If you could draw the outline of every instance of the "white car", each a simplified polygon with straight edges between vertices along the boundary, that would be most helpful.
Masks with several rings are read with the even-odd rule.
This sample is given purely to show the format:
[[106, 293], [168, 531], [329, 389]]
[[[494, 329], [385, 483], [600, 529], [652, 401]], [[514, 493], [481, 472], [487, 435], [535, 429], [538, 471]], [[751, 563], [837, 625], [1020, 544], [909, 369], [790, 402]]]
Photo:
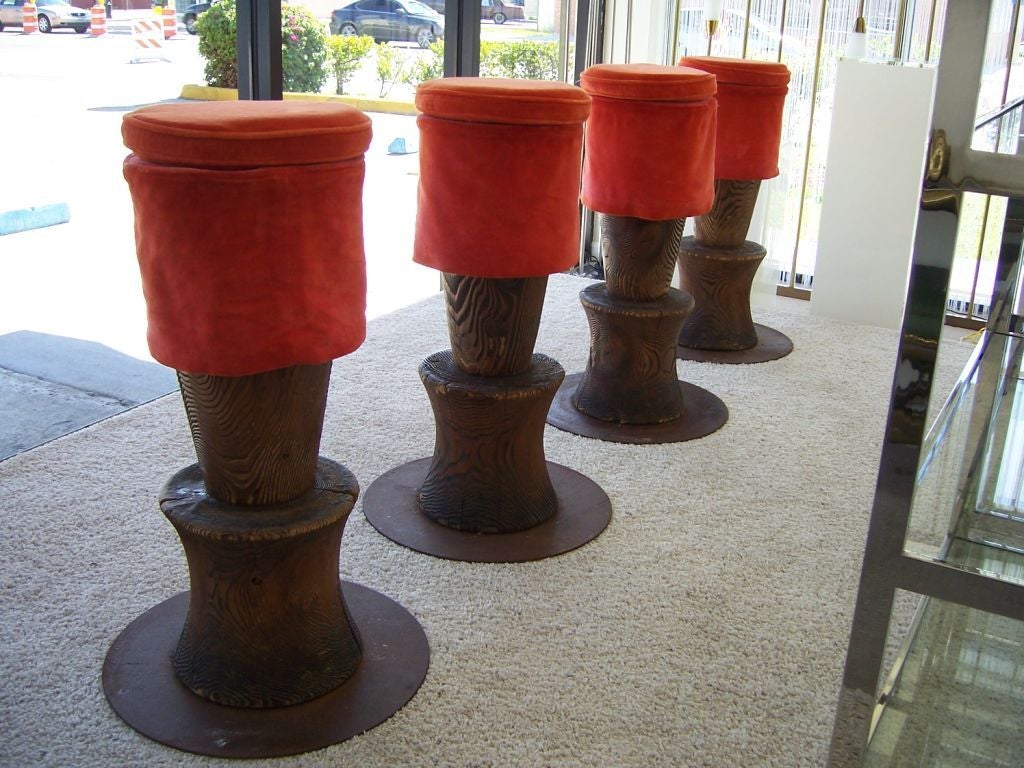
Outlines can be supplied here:
[[[73, 6], [65, 0], [40, 0], [37, 4], [38, 27], [40, 32], [49, 33], [54, 29], [69, 28], [80, 34], [86, 32], [90, 26], [90, 15], [88, 11]], [[9, 26], [19, 28], [23, 26], [23, 7], [26, 0], [0, 0], [0, 31]]]

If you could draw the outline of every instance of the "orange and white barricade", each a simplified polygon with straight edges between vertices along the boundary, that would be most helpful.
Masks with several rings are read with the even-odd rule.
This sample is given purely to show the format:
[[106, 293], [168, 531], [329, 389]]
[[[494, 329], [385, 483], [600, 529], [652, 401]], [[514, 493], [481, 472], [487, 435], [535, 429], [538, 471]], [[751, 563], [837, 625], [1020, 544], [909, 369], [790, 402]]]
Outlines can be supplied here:
[[23, 6], [23, 34], [29, 34], [38, 32], [38, 21], [37, 8], [35, 4], [32, 0], [27, 0]]
[[134, 19], [132, 25], [133, 48], [135, 55], [130, 62], [135, 63], [146, 60], [157, 59], [167, 61], [161, 52], [163, 40], [163, 22], [161, 17]]
[[106, 14], [104, 4], [104, 0], [100, 0], [90, 8], [90, 36], [99, 36], [106, 33]]

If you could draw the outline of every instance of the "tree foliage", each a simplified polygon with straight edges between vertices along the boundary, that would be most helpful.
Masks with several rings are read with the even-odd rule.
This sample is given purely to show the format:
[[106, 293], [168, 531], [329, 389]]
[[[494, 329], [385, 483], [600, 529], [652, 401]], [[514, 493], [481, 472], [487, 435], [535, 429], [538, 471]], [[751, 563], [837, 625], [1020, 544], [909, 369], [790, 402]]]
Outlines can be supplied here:
[[378, 94], [380, 98], [386, 97], [393, 87], [402, 80], [405, 70], [406, 61], [399, 49], [386, 43], [380, 43], [375, 46], [376, 54], [376, 71], [380, 88]]
[[344, 93], [344, 85], [356, 72], [373, 49], [374, 41], [371, 36], [361, 36], [331, 35], [327, 40], [329, 65], [336, 81], [336, 93], [340, 95]]
[[[282, 3], [282, 68], [283, 90], [293, 92], [319, 92], [327, 78], [327, 37], [321, 23], [307, 8]], [[205, 60], [204, 73], [208, 86], [237, 88], [237, 20], [235, 3], [231, 0], [219, 0], [197, 18], [198, 50]]]

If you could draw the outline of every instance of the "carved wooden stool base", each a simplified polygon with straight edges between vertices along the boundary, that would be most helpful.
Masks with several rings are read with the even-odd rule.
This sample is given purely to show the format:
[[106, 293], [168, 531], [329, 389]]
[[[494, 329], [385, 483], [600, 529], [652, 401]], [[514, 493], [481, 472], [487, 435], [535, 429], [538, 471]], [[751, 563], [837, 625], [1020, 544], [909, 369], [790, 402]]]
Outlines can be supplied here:
[[102, 680], [105, 696], [116, 713], [130, 726], [149, 738], [171, 747], [200, 754], [228, 758], [245, 758], [285, 756], [314, 750], [347, 740], [385, 721], [409, 701], [425, 679], [429, 662], [429, 646], [421, 626], [407, 610], [386, 596], [356, 584], [344, 581], [341, 585], [350, 622], [358, 628], [363, 651], [362, 661], [348, 680], [330, 692], [307, 703], [272, 709], [253, 709], [221, 706], [195, 695], [179, 682], [171, 661], [188, 610], [189, 592], [182, 593], [152, 608], [129, 625], [113, 643], [103, 667]]
[[607, 526], [611, 518], [611, 504], [608, 496], [596, 483], [578, 472], [552, 462], [545, 462], [557, 502], [557, 512], [541, 524], [519, 532], [492, 534], [481, 534], [451, 529], [433, 522], [422, 513], [418, 500], [419, 492], [432, 462], [432, 458], [423, 458], [392, 469], [372, 483], [363, 495], [363, 511], [371, 525], [384, 536], [415, 551], [446, 559], [473, 562], [504, 563], [533, 561], [569, 552], [596, 538]]
[[[176, 472], [160, 492], [161, 508], [179, 534], [189, 564], [190, 591], [157, 606], [132, 623], [111, 646], [103, 670], [104, 691], [112, 707], [134, 729], [169, 746], [203, 754], [236, 757], [274, 756], [308, 751], [347, 739], [385, 720], [412, 697], [425, 675], [430, 650], [416, 619], [388, 599], [352, 584], [343, 591], [338, 575], [339, 549], [344, 527], [359, 491], [355, 477], [342, 466], [321, 456], [316, 466], [313, 489], [292, 500], [266, 505], [242, 507], [208, 495], [198, 464]], [[360, 597], [359, 610], [346, 601], [353, 593]]]
[[506, 376], [480, 376], [465, 372], [458, 366], [450, 350], [433, 354], [420, 365], [420, 375], [435, 414], [436, 434], [433, 461], [418, 495], [421, 511], [436, 524], [473, 533], [507, 533], [525, 530], [546, 520], [556, 512], [556, 500], [544, 459], [543, 436], [545, 415], [565, 373], [561, 366], [549, 357], [534, 353], [531, 364], [524, 372]]
[[317, 463], [313, 490], [290, 501], [260, 506], [238, 506], [208, 495], [198, 464], [173, 474], [160, 493], [160, 507], [179, 535], [189, 564], [191, 600], [188, 615], [173, 659], [179, 679], [196, 694], [226, 706], [261, 708], [289, 706], [321, 696], [344, 682], [359, 664], [360, 652], [357, 633], [349, 624], [340, 589], [338, 575], [339, 551], [344, 525], [359, 493], [356, 478], [341, 465], [321, 457]]
[[583, 376], [582, 372], [568, 376], [556, 395], [548, 414], [547, 420], [550, 425], [573, 434], [617, 443], [634, 444], [657, 444], [683, 442], [707, 436], [722, 427], [728, 421], [728, 410], [723, 401], [711, 392], [690, 383], [681, 381], [676, 382], [678, 393], [684, 404], [682, 415], [671, 421], [655, 424], [635, 425], [616, 423], [593, 418], [579, 411], [573, 403], [573, 398]]
[[645, 301], [633, 300], [610, 294], [607, 284], [597, 283], [581, 291], [580, 300], [587, 313], [591, 334], [590, 356], [585, 372], [567, 377], [548, 412], [547, 421], [554, 427], [579, 435], [619, 443], [650, 444], [687, 441], [705, 436], [719, 429], [728, 418], [728, 412], [721, 400], [710, 392], [677, 379], [675, 351], [679, 329], [693, 306], [693, 299], [687, 294], [672, 288], [657, 298]]
[[515, 562], [540, 559], [574, 549], [598, 535], [610, 520], [611, 508], [607, 495], [587, 477], [544, 460], [543, 436], [548, 408], [565, 374], [560, 364], [545, 355], [532, 354], [530, 366], [520, 374], [483, 376], [461, 370], [450, 349], [429, 356], [420, 366], [420, 375], [434, 411], [436, 429], [434, 456], [393, 469], [372, 483], [364, 497], [363, 512], [381, 534], [414, 550], [450, 559], [485, 562]]
[[675, 356], [676, 341], [682, 323], [693, 307], [693, 298], [673, 288], [654, 300], [637, 301], [611, 295], [606, 284], [599, 283], [586, 287], [579, 296], [588, 317], [591, 336], [590, 354], [586, 368], [573, 399], [576, 408], [591, 418], [618, 424], [649, 425], [676, 420], [682, 416], [684, 405], [678, 386]]
[[678, 256], [680, 289], [693, 295], [695, 303], [694, 312], [686, 319], [679, 337], [679, 345], [701, 349], [728, 350], [732, 351], [751, 348], [758, 343], [750, 311], [750, 292], [754, 276], [767, 251], [757, 243], [746, 241], [736, 247], [728, 248], [706, 245], [689, 236], [682, 240]]
[[753, 347], [741, 350], [708, 350], [692, 348], [681, 345], [676, 348], [676, 357], [681, 360], [727, 364], [754, 364], [772, 361], [785, 357], [793, 351], [793, 343], [788, 337], [779, 331], [755, 322], [754, 327], [757, 337], [757, 344]]

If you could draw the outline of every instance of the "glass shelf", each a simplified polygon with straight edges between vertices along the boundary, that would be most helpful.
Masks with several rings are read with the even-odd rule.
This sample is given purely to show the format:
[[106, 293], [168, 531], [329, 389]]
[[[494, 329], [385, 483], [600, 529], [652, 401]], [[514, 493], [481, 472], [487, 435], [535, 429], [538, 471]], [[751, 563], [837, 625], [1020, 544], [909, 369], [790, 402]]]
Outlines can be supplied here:
[[[1024, 234], [1024, 156], [1020, 133], [1021, 101], [1009, 102], [976, 125], [987, 41], [996, 4], [988, 0], [965, 0], [947, 4], [933, 107], [928, 157], [917, 217], [911, 266], [887, 423], [829, 756], [830, 768], [897, 766], [1020, 766], [1020, 725], [1024, 720], [1024, 329], [1020, 275]], [[992, 205], [1006, 207], [1001, 236], [984, 255], [984, 291], [991, 280], [991, 304], [986, 327], [973, 357], [926, 435], [927, 416], [944, 397], [934, 382], [942, 328], [954, 267], [957, 228], [974, 215], [964, 199], [974, 193], [992, 196]], [[916, 602], [920, 605], [899, 653], [890, 655], [908, 625], [903, 608]], [[884, 685], [881, 676], [891, 658], [894, 665]]]
[[862, 764], [867, 768], [898, 766], [928, 766], [932, 768], [1012, 768], [1020, 765], [1020, 728], [1024, 718], [1024, 622], [932, 598], [927, 598], [914, 640], [904, 661], [899, 683], [889, 694]]
[[[906, 555], [946, 563], [993, 578], [1024, 584], [1024, 470], [1024, 380], [1020, 371], [1024, 358], [1024, 340], [1010, 333], [986, 333], [946, 402], [924, 444], [905, 542]], [[984, 376], [994, 379], [988, 386], [981, 386]], [[996, 565], [1007, 555], [1006, 568]]]

